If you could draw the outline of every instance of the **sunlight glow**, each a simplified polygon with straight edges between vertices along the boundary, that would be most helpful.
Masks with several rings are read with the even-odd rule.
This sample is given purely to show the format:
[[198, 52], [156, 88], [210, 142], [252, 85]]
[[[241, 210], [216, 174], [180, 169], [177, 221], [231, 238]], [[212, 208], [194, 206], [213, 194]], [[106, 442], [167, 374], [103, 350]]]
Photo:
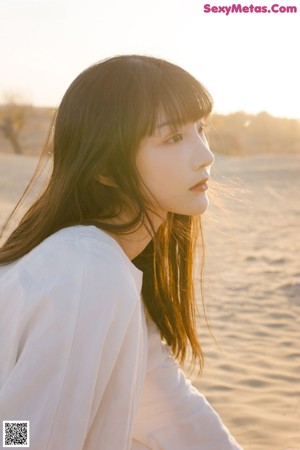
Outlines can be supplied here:
[[[293, 14], [204, 14], [203, 9], [204, 2], [193, 0], [182, 1], [174, 0], [143, 2], [136, 0], [86, 1], [72, 0], [0, 0], [1, 77], [0, 98], [3, 103], [5, 91], [10, 90], [18, 92], [36, 106], [57, 106], [64, 92], [75, 76], [92, 63], [115, 54], [134, 53], [149, 54], [167, 59], [181, 65], [195, 75], [211, 92], [215, 101], [215, 111], [224, 113], [241, 110], [253, 113], [265, 110], [276, 116], [300, 117], [300, 93], [299, 86], [300, 72], [296, 50], [300, 38], [299, 13]], [[263, 0], [263, 4], [271, 4], [271, 0]], [[224, 4], [231, 4], [228, 0]]]

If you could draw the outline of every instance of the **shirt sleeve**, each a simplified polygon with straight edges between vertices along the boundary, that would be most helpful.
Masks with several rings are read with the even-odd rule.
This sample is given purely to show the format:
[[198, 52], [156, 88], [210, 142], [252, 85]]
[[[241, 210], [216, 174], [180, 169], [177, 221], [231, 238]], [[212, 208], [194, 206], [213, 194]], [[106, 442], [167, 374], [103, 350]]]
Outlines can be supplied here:
[[[141, 380], [143, 337], [143, 328], [140, 298], [135, 286], [125, 269], [110, 265], [107, 259], [82, 251], [79, 258], [69, 261], [70, 267], [55, 267], [55, 261], [49, 261], [52, 269], [41, 274], [41, 281], [34, 280], [25, 268], [20, 274], [20, 279], [25, 292], [19, 315], [19, 347], [17, 359], [0, 390], [0, 420], [30, 420], [30, 450], [128, 450], [131, 445], [132, 429]], [[3, 438], [1, 425], [1, 444]]]
[[205, 398], [191, 383], [186, 377], [176, 361], [171, 354], [169, 347], [161, 341], [160, 335], [155, 324], [149, 319], [148, 326], [148, 364], [144, 387], [135, 424], [134, 437], [131, 450], [242, 450], [239, 445], [222, 422], [216, 411], [212, 408]]

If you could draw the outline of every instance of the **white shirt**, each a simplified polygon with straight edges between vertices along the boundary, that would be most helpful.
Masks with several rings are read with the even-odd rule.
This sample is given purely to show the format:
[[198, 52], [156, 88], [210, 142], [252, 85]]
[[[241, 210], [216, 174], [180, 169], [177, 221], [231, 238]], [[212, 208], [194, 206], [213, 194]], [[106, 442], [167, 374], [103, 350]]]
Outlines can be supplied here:
[[73, 226], [56, 232], [19, 260], [0, 269], [0, 445], [2, 445], [2, 420], [30, 420], [30, 450], [236, 450], [241, 449], [204, 397], [188, 381], [172, 356], [169, 347], [161, 341], [158, 329], [144, 309], [141, 294], [143, 273], [134, 266], [115, 239], [93, 226]]

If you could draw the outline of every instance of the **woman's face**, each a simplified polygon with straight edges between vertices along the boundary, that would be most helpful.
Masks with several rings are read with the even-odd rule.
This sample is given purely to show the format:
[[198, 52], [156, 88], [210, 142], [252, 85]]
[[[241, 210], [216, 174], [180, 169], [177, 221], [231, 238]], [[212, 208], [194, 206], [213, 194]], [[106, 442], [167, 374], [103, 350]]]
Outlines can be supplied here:
[[[209, 186], [205, 183], [200, 187], [192, 189], [196, 184], [209, 178], [210, 168], [215, 159], [209, 148], [203, 129], [205, 123], [203, 118], [196, 122], [176, 127], [175, 133], [163, 117], [159, 122], [153, 135], [142, 140], [139, 146], [136, 157], [136, 164], [141, 177], [146, 186], [159, 204], [156, 211], [164, 215], [168, 212], [186, 215], [200, 215], [208, 208], [207, 190]], [[151, 199], [148, 191], [144, 190], [145, 194]]]

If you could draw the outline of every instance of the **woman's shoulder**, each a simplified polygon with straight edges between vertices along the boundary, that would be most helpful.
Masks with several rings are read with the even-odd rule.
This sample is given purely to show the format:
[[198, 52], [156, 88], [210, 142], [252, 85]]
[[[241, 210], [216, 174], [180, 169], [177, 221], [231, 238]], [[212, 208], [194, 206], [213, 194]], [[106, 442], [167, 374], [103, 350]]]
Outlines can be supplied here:
[[38, 245], [30, 252], [15, 262], [6, 266], [2, 266], [0, 272], [0, 307], [5, 309], [8, 316], [12, 311], [19, 311], [19, 315], [24, 323], [30, 321], [38, 312], [49, 315], [49, 309], [59, 315], [63, 311], [71, 311], [75, 314], [81, 303], [88, 314], [102, 314], [109, 311], [121, 320], [126, 322], [135, 308], [140, 308], [141, 302], [142, 273], [130, 261], [114, 239], [94, 227], [81, 226], [63, 229], [50, 236]]
[[83, 226], [79, 225], [64, 228], [52, 234], [39, 244], [35, 248], [11, 265], [6, 266], [5, 270], [7, 276], [11, 273], [16, 273], [24, 271], [35, 281], [42, 283], [51, 283], [62, 279], [75, 278], [81, 279], [84, 273], [85, 278], [90, 281], [97, 279], [98, 284], [102, 281], [103, 283], [113, 285], [117, 283], [119, 285], [131, 283], [135, 284], [137, 289], [140, 290], [142, 282], [142, 272], [137, 269], [129, 259], [116, 241], [111, 236], [94, 226]]

